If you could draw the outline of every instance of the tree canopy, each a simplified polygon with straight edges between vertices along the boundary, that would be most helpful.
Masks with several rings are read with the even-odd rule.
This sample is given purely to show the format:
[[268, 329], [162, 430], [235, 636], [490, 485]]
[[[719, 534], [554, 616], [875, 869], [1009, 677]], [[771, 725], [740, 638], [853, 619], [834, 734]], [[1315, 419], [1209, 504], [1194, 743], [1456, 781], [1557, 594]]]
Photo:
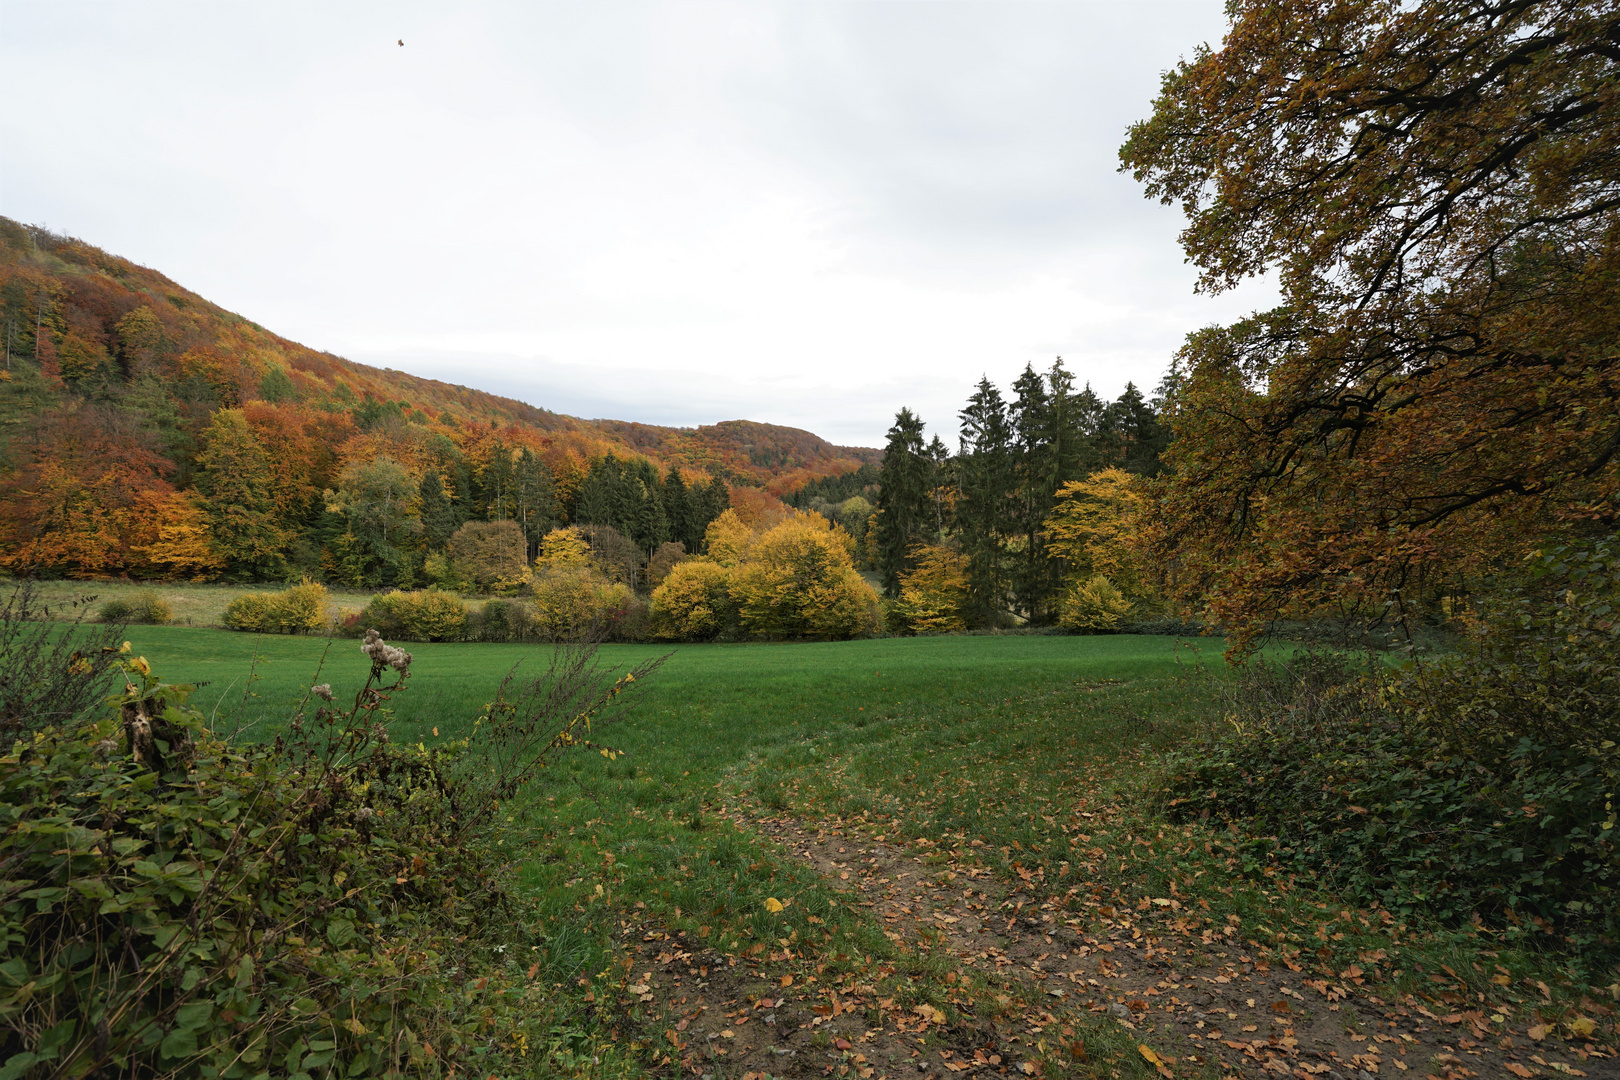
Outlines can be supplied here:
[[1266, 618], [1335, 603], [1404, 616], [1425, 599], [1522, 552], [1546, 535], [1613, 528], [1619, 415], [1620, 245], [1620, 11], [1614, 3], [1295, 0], [1233, 2], [1231, 29], [1219, 50], [1204, 51], [1166, 75], [1152, 118], [1134, 126], [1120, 156], [1153, 197], [1182, 206], [1189, 219], [1181, 240], [1206, 292], [1228, 290], [1250, 275], [1274, 273], [1283, 303], [1234, 325], [1192, 334], [1180, 356], [1181, 381], [1169, 407], [1176, 433], [1154, 541], [1183, 599], [1207, 598], [1212, 614], [1249, 640]]

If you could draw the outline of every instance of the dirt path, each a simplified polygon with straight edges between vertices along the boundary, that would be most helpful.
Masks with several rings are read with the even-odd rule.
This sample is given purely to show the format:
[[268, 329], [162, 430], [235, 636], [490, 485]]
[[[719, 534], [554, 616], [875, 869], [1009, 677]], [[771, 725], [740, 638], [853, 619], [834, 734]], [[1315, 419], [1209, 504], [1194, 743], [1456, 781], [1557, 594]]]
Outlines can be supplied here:
[[1250, 958], [1237, 936], [1192, 929], [1177, 898], [1162, 898], [1130, 912], [1105, 909], [1101, 924], [1084, 928], [1025, 870], [1015, 882], [954, 862], [924, 843], [904, 848], [838, 825], [819, 827], [789, 818], [732, 814], [738, 826], [769, 836], [846, 891], [848, 902], [870, 909], [898, 945], [951, 957], [964, 976], [976, 971], [994, 988], [992, 1002], [974, 999], [952, 970], [945, 981], [963, 988], [951, 1019], [926, 1005], [905, 1010], [858, 978], [824, 984], [825, 968], [805, 973], [787, 942], [740, 957], [687, 946], [652, 926], [626, 929], [636, 960], [627, 1003], [646, 1037], [662, 1046], [667, 1065], [693, 1075], [742, 1078], [835, 1076], [869, 1080], [960, 1075], [1021, 1077], [1040, 1071], [1039, 1058], [1056, 1053], [1085, 1068], [1077, 1029], [1089, 1021], [1117, 1024], [1164, 1076], [1200, 1074], [1367, 1080], [1404, 1073], [1445, 1078], [1570, 1075], [1620, 1079], [1620, 1058], [1613, 1047], [1570, 1041], [1492, 1013], [1487, 1006], [1433, 1008], [1411, 996], [1389, 1003], [1371, 994], [1357, 966], [1328, 981]]

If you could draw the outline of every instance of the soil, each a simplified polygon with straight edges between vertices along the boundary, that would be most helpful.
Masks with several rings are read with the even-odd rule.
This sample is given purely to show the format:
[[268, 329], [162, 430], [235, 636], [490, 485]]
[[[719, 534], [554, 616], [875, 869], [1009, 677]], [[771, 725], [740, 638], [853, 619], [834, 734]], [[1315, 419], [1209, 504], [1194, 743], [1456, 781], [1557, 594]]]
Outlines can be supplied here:
[[[1043, 1054], [1068, 1054], [1083, 1071], [1086, 1051], [1075, 1029], [1114, 1023], [1162, 1075], [1289, 1076], [1305, 1080], [1370, 1080], [1404, 1074], [1447, 1078], [1568, 1075], [1620, 1079], [1620, 1050], [1533, 1027], [1521, 1009], [1496, 1014], [1489, 1004], [1447, 998], [1382, 1000], [1354, 965], [1332, 980], [1251, 958], [1238, 939], [1190, 929], [1173, 897], [1085, 925], [1040, 890], [1038, 875], [1019, 869], [1019, 880], [1000, 880], [987, 870], [948, 861], [926, 843], [906, 846], [879, 840], [852, 827], [733, 812], [736, 824], [772, 838], [844, 890], [850, 904], [869, 908], [898, 945], [952, 958], [945, 981], [960, 989], [948, 1016], [927, 1005], [906, 1009], [872, 987], [885, 971], [825, 982], [825, 966], [809, 973], [786, 945], [735, 957], [669, 935], [655, 924], [627, 927], [624, 937], [636, 960], [622, 1004], [635, 1035], [659, 1047], [661, 1064], [690, 1075], [750, 1079], [839, 1076], [862, 1080], [945, 1080], [946, 1076], [1019, 1077], [1040, 1073]], [[1613, 1015], [1603, 1004], [1587, 1001], [1587, 1015]], [[988, 985], [989, 999], [968, 988]]]

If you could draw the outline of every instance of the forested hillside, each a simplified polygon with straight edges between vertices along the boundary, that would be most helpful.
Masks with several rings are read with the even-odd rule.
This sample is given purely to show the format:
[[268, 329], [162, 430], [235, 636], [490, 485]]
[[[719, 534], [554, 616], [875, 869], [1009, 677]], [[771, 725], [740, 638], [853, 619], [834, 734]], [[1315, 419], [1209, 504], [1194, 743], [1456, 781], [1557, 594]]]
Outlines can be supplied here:
[[612, 525], [647, 550], [671, 539], [692, 548], [734, 491], [784, 494], [817, 477], [842, 474], [881, 458], [877, 450], [833, 446], [808, 432], [740, 420], [690, 430], [569, 417], [469, 388], [362, 365], [287, 340], [141, 266], [69, 238], [0, 217], [0, 570], [79, 576], [278, 578], [307, 572], [361, 586], [410, 585], [436, 546], [466, 520], [517, 521], [535, 549], [545, 530], [566, 523]]

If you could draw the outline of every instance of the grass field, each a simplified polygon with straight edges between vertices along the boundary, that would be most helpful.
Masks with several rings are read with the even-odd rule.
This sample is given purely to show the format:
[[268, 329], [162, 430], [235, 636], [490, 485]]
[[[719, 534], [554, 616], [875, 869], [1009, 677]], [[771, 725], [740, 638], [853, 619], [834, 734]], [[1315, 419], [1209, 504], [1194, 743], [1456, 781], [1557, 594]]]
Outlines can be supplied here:
[[[1394, 922], [1350, 911], [1311, 884], [1269, 877], [1263, 850], [1214, 829], [1168, 824], [1145, 796], [1156, 750], [1181, 742], [1219, 708], [1221, 643], [1153, 637], [992, 636], [919, 638], [791, 645], [603, 646], [601, 660], [617, 669], [669, 652], [632, 718], [599, 736], [627, 755], [613, 762], [588, 753], [563, 758], [536, 791], [537, 823], [507, 836], [541, 912], [548, 972], [573, 992], [600, 1071], [679, 1070], [659, 1031], [684, 1046], [674, 1024], [694, 1018], [684, 989], [660, 1001], [641, 1041], [604, 1041], [634, 1002], [621, 988], [648, 958], [635, 952], [641, 934], [708, 949], [793, 983], [864, 989], [867, 999], [948, 1011], [959, 1024], [1011, 1016], [1032, 1068], [1049, 1075], [1153, 1075], [1136, 1041], [1161, 1037], [1114, 1021], [1099, 1005], [1052, 1017], [1053, 1000], [963, 968], [942, 949], [901, 939], [865, 902], [754, 827], [764, 817], [807, 821], [857, 843], [912, 849], [943, 889], [982, 879], [1035, 883], [1045, 904], [1080, 928], [1146, 938], [1168, 969], [1243, 960], [1290, 970], [1362, 971], [1370, 994], [1445, 993], [1447, 1010], [1478, 1004], [1501, 1030], [1533, 1022], [1531, 1008], [1504, 987], [1544, 980], [1561, 999], [1584, 994], [1589, 980], [1558, 957], [1491, 949], [1471, 931], [1426, 926], [1419, 911]], [[132, 627], [128, 637], [166, 681], [204, 683], [194, 699], [221, 729], [267, 735], [313, 681], [355, 687], [368, 667], [354, 641], [251, 636], [179, 627]], [[550, 655], [544, 646], [416, 645], [409, 689], [394, 700], [393, 738], [429, 742], [459, 737], [514, 664], [542, 670]], [[1178, 897], [1176, 932], [1154, 922], [1171, 897]], [[1175, 1075], [1223, 1074], [1208, 1062]], [[886, 1075], [913, 1065], [896, 1057]]]

